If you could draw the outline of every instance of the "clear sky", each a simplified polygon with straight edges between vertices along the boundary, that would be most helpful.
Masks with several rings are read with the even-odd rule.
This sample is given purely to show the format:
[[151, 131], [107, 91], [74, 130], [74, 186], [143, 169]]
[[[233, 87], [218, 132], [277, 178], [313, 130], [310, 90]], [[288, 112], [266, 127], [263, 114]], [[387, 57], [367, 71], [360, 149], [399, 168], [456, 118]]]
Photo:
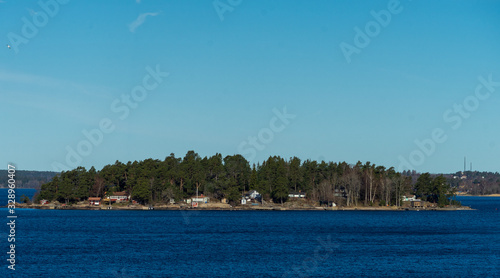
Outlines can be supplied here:
[[25, 170], [57, 170], [79, 166], [100, 168], [117, 160], [124, 162], [149, 158], [163, 159], [171, 153], [183, 157], [188, 150], [196, 150], [201, 156], [243, 154], [254, 164], [270, 155], [352, 163], [368, 161], [401, 170], [411, 168], [421, 172], [454, 172], [463, 169], [464, 155], [473, 165], [473, 170], [500, 171], [500, 1], [304, 1], [211, 0], [157, 1], [150, 0], [82, 1], [31, 1], [1, 0], [0, 5], [0, 131], [0, 168], [5, 169], [10, 161]]

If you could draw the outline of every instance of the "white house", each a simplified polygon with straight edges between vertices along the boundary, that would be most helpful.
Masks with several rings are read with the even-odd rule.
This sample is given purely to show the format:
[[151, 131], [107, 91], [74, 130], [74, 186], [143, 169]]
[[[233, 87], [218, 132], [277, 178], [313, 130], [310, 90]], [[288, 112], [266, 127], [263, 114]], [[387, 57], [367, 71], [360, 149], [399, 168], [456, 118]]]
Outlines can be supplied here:
[[255, 190], [252, 190], [248, 192], [248, 196], [252, 199], [256, 199], [261, 197], [261, 194]]
[[107, 199], [109, 201], [110, 198], [111, 202], [117, 202], [128, 201], [130, 198], [130, 196], [125, 193], [127, 192], [123, 191], [121, 192], [116, 192], [109, 196]]
[[402, 196], [403, 201], [422, 201], [419, 199], [417, 199], [415, 195], [412, 195], [412, 197]]
[[197, 197], [195, 196], [191, 197], [191, 202], [202, 203], [208, 203], [209, 201], [209, 197], [207, 197], [202, 195]]
[[306, 196], [307, 195], [303, 192], [293, 192], [289, 193], [288, 197], [293, 198], [305, 198]]

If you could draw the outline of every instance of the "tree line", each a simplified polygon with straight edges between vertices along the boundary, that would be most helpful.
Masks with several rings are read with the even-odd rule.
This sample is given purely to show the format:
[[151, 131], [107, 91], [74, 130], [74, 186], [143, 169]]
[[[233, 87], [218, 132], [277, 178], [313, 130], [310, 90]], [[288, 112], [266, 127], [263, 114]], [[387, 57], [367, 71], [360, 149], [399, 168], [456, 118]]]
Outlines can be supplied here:
[[[40, 189], [41, 185], [48, 182], [55, 176], [58, 174], [57, 172], [43, 171], [18, 170], [16, 172], [16, 188], [27, 188]], [[7, 179], [0, 179], [0, 188], [8, 188]], [[7, 177], [9, 171], [5, 170], [0, 170], [0, 177]]]
[[464, 172], [458, 172], [450, 176], [450, 181], [453, 186], [458, 188], [458, 190], [469, 194], [477, 195], [500, 194], [500, 175], [498, 172], [494, 173], [490, 172], [470, 171]]
[[[62, 172], [43, 185], [37, 199], [56, 200], [67, 203], [85, 200], [89, 197], [104, 197], [112, 192], [127, 191], [136, 200], [141, 203], [152, 203], [167, 202], [171, 199], [179, 201], [199, 193], [212, 198], [220, 200], [224, 198], [233, 203], [238, 202], [245, 191], [256, 190], [262, 194], [264, 200], [282, 204], [287, 201], [289, 192], [306, 192], [308, 200], [329, 203], [334, 202], [341, 205], [401, 205], [401, 196], [416, 193], [420, 196], [424, 196], [426, 200], [437, 202], [442, 198], [448, 198], [448, 193], [452, 191], [447, 181], [437, 191], [427, 184], [427, 180], [420, 183], [427, 186], [413, 186], [411, 177], [395, 171], [393, 167], [378, 166], [369, 162], [352, 164], [309, 160], [303, 161], [295, 156], [287, 160], [279, 156], [272, 156], [261, 163], [252, 165], [240, 154], [224, 156], [218, 153], [209, 157], [202, 157], [194, 151], [189, 151], [182, 159], [171, 154], [163, 160], [153, 159], [124, 163], [117, 161], [113, 164], [107, 165], [98, 171], [93, 166], [88, 170], [82, 167]], [[442, 183], [441, 179], [435, 183]]]
[[[16, 188], [28, 188], [39, 189], [45, 183], [50, 181], [54, 176], [58, 174], [58, 172], [42, 171], [16, 170]], [[0, 179], [0, 188], [8, 188], [7, 179]], [[0, 170], [0, 177], [7, 177], [9, 171], [5, 170]]]

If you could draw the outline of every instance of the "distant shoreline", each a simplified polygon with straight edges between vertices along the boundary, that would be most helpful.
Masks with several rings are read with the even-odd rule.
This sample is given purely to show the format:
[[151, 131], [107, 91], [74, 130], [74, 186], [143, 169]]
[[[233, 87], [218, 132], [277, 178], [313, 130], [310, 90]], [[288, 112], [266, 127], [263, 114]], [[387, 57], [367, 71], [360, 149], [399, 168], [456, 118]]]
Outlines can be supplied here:
[[460, 194], [456, 196], [472, 197], [500, 197], [500, 194], [496, 194], [480, 195], [476, 195], [464, 194]]
[[[40, 190], [40, 188], [31, 188], [17, 187], [16, 185], [16, 189], [27, 189]], [[0, 186], [0, 189], [9, 189], [9, 187]]]

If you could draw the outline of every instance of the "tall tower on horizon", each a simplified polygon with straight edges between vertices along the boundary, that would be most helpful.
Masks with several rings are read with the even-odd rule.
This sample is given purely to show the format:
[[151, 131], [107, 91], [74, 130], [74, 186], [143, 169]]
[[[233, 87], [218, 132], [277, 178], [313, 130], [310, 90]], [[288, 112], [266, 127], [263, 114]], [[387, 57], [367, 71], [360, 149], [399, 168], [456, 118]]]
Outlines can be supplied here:
[[466, 170], [466, 158], [464, 155], [464, 169], [463, 173], [465, 174]]

